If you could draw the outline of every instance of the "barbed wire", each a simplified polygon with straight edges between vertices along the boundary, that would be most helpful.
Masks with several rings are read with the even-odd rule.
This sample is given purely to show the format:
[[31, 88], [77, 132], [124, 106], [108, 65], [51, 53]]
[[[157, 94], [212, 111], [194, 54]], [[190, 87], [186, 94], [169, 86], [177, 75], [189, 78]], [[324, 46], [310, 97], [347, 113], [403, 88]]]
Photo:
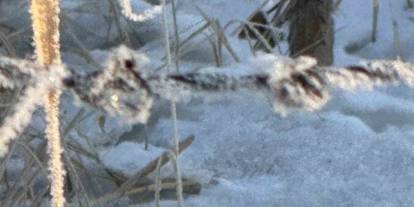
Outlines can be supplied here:
[[[367, 61], [358, 66], [340, 67], [319, 67], [315, 59], [308, 57], [300, 57], [296, 59], [285, 57], [278, 57], [273, 64], [268, 72], [245, 75], [229, 75], [217, 72], [189, 73], [174, 73], [154, 74], [146, 72], [145, 67], [150, 61], [144, 54], [131, 50], [124, 46], [111, 51], [111, 56], [104, 65], [104, 69], [91, 73], [83, 74], [64, 66], [51, 66], [56, 68], [47, 70], [33, 62], [28, 60], [0, 57], [0, 88], [7, 89], [12, 89], [17, 86], [26, 87], [26, 91], [16, 105], [17, 109], [6, 117], [15, 121], [4, 121], [0, 128], [0, 132], [14, 132], [12, 133], [0, 133], [0, 156], [2, 146], [6, 146], [22, 129], [30, 121], [26, 119], [17, 119], [22, 114], [31, 114], [37, 106], [42, 106], [41, 94], [46, 94], [45, 90], [57, 89], [69, 90], [84, 103], [101, 110], [113, 116], [119, 117], [131, 123], [146, 123], [150, 115], [150, 110], [155, 99], [162, 98], [177, 101], [182, 101], [197, 95], [198, 93], [209, 94], [242, 90], [265, 92], [273, 96], [273, 103], [275, 111], [284, 117], [291, 111], [303, 110], [311, 112], [322, 108], [329, 101], [331, 89], [337, 88], [345, 90], [371, 90], [377, 87], [404, 84], [410, 87], [414, 87], [414, 65], [398, 60], [379, 60]], [[23, 123], [15, 123], [21, 120]]]

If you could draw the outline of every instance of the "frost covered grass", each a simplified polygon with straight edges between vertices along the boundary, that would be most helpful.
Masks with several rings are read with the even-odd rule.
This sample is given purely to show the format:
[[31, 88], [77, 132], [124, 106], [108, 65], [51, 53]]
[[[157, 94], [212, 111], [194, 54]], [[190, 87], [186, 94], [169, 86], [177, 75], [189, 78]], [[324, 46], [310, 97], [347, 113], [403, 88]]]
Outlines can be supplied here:
[[121, 0], [119, 1], [122, 8], [122, 13], [129, 19], [136, 22], [141, 22], [146, 21], [150, 19], [152, 19], [156, 16], [161, 14], [162, 10], [162, 6], [156, 5], [158, 6], [153, 6], [153, 7], [138, 14], [133, 11], [133, 8], [131, 0]]

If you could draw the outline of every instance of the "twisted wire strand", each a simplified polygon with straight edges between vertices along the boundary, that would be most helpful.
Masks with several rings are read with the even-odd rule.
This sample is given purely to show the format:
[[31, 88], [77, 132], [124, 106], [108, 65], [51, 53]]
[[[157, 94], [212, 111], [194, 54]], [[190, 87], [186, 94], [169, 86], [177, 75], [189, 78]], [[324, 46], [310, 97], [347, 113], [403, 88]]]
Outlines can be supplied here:
[[[398, 60], [384, 60], [366, 61], [360, 65], [339, 68], [318, 66], [313, 58], [307, 57], [301, 57], [294, 59], [280, 57], [274, 63], [270, 72], [246, 75], [229, 75], [216, 72], [204, 73], [176, 73], [152, 74], [145, 72], [145, 65], [149, 63], [149, 59], [145, 55], [122, 46], [112, 52], [103, 70], [86, 74], [82, 74], [64, 66], [47, 66], [57, 68], [45, 70], [45, 67], [31, 61], [0, 57], [0, 89], [15, 86], [27, 88], [15, 106], [20, 110], [14, 110], [3, 120], [16, 120], [12, 121], [3, 121], [0, 128], [1, 135], [0, 140], [2, 149], [23, 130], [30, 120], [17, 118], [25, 114], [31, 114], [37, 106], [41, 106], [45, 104], [37, 94], [45, 94], [38, 91], [53, 90], [69, 90], [84, 103], [132, 123], [144, 123], [148, 120], [153, 102], [156, 98], [163, 98], [175, 101], [182, 101], [200, 93], [204, 95], [243, 90], [248, 90], [269, 93], [274, 97], [273, 105], [276, 112], [283, 116], [287, 115], [289, 112], [298, 110], [311, 111], [320, 110], [329, 101], [331, 89], [337, 88], [350, 91], [361, 90], [372, 90], [376, 88], [403, 84], [409, 87], [414, 87], [414, 65]], [[26, 92], [32, 90], [37, 92]], [[36, 70], [37, 75], [33, 76]]]

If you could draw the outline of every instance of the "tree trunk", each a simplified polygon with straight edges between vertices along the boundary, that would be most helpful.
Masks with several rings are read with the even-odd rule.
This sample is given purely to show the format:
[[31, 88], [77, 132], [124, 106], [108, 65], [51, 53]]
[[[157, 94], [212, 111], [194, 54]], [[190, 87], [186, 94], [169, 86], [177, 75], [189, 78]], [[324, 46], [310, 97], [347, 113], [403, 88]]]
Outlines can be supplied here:
[[318, 60], [319, 65], [329, 65], [333, 64], [334, 58], [333, 52], [334, 36], [334, 20], [332, 16], [333, 8], [333, 0], [296, 0], [291, 2], [292, 6], [289, 12], [288, 17], [290, 23], [288, 40], [289, 44], [290, 56], [295, 57], [303, 55], [314, 57]]

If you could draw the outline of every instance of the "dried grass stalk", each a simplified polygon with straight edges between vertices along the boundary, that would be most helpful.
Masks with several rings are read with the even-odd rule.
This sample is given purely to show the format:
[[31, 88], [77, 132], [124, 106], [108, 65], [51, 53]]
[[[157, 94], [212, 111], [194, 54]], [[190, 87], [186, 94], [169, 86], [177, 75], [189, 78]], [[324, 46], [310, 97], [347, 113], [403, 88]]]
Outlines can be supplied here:
[[[31, 10], [32, 24], [34, 35], [35, 55], [36, 53], [37, 62], [42, 65], [60, 64], [61, 62], [59, 35], [59, 12], [60, 14], [59, 0], [31, 0]], [[46, 134], [48, 141], [48, 152], [50, 156], [49, 166], [51, 185], [51, 196], [52, 194], [51, 205], [54, 207], [63, 207], [65, 202], [64, 193], [64, 180], [65, 172], [62, 160], [62, 152], [63, 152], [59, 128], [59, 99], [61, 91], [53, 90], [48, 94], [48, 101], [46, 105], [47, 119], [47, 125]]]

